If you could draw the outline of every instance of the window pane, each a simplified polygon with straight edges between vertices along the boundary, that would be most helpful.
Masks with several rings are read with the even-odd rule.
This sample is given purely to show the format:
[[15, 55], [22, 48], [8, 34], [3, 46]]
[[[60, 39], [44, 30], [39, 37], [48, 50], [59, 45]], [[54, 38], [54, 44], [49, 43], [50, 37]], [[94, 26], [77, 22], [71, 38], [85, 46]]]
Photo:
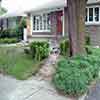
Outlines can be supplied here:
[[99, 8], [97, 6], [95, 9], [95, 21], [99, 21]]
[[51, 26], [50, 19], [50, 15], [48, 13], [47, 22], [47, 27], [49, 31], [51, 27], [49, 26]]
[[44, 13], [43, 17], [44, 29], [45, 31], [46, 29], [46, 15]]
[[45, 14], [41, 15], [33, 16], [33, 30], [39, 31], [43, 30], [41, 31], [45, 30], [49, 30], [50, 28], [50, 19], [49, 14]]
[[42, 16], [40, 16], [40, 30], [42, 30]]
[[33, 30], [35, 30], [35, 23], [36, 17], [34, 15], [33, 20]]
[[39, 30], [39, 16], [36, 16], [36, 30]]
[[93, 8], [89, 8], [89, 21], [93, 21]]
[[88, 9], [86, 7], [86, 10], [85, 15], [86, 13], [85, 18], [86, 23], [87, 21], [87, 15]]

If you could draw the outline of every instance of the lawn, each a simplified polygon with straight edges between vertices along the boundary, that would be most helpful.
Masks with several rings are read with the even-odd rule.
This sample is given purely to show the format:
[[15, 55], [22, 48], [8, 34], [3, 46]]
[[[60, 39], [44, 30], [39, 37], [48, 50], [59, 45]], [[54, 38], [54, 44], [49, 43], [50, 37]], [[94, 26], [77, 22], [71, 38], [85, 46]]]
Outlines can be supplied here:
[[24, 51], [23, 47], [0, 47], [0, 72], [1, 72], [12, 75], [12, 76], [17, 78], [18, 79], [26, 79], [36, 73], [40, 67], [40, 64], [43, 62], [38, 62], [33, 60], [31, 56], [32, 55], [28, 55], [24, 53]]

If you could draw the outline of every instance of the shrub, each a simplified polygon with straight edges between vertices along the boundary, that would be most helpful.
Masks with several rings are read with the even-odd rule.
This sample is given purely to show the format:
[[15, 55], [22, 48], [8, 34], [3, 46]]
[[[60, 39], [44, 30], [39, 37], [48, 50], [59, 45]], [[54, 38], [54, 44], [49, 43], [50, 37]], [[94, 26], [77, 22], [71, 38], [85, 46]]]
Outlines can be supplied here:
[[85, 41], [86, 45], [91, 45], [91, 40], [89, 35], [88, 35], [86, 36], [85, 37]]
[[23, 35], [17, 32], [17, 28], [14, 29], [8, 29], [0, 30], [0, 38], [18, 38]]
[[23, 29], [26, 28], [27, 24], [26, 23], [26, 19], [23, 17], [21, 20], [20, 25], [19, 23], [19, 27]]
[[85, 36], [85, 45], [86, 45], [85, 49], [87, 54], [91, 54], [91, 49], [89, 47], [91, 44], [91, 40], [89, 35]]
[[24, 53], [29, 55], [30, 54], [31, 54], [30, 48], [29, 47], [25, 47], [24, 49]]
[[[64, 56], [68, 56], [68, 55], [69, 51], [68, 53], [69, 49], [69, 40], [64, 38], [60, 41], [60, 54]], [[91, 40], [89, 35], [88, 35], [86, 36], [85, 37], [85, 46], [86, 44], [85, 48], [87, 53], [90, 54], [91, 54], [91, 51], [89, 47], [91, 44]]]
[[0, 44], [9, 43], [7, 44], [13, 43], [17, 43], [18, 41], [18, 39], [16, 38], [2, 38], [4, 39], [0, 39]]
[[30, 47], [31, 49], [32, 57], [36, 60], [40, 61], [48, 56], [49, 52], [49, 46], [48, 42], [34, 42], [32, 43], [31, 43]]
[[66, 39], [65, 41], [65, 39], [61, 41], [60, 44], [60, 51], [61, 55], [66, 56], [67, 56], [69, 48], [69, 40]]
[[98, 60], [98, 57], [91, 55], [87, 56], [89, 55], [85, 56], [78, 56], [67, 59], [63, 59], [58, 62], [56, 72], [53, 79], [53, 82], [55, 86], [58, 90], [62, 91], [67, 94], [70, 95], [77, 96], [81, 95], [87, 91], [88, 87], [88, 85], [90, 85], [92, 81], [98, 77], [100, 62], [100, 60]]

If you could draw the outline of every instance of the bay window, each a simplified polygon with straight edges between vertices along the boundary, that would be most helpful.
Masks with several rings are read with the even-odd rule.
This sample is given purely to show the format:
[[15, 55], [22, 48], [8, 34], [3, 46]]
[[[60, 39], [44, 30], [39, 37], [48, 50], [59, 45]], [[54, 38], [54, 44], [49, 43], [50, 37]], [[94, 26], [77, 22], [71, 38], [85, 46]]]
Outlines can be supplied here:
[[43, 15], [39, 15], [33, 16], [33, 32], [50, 32], [50, 19], [49, 14], [41, 14]]
[[86, 14], [85, 19], [86, 23], [91, 23], [89, 24], [95, 23], [99, 23], [100, 21], [100, 7], [98, 6], [94, 6], [92, 7], [87, 7], [86, 10]]

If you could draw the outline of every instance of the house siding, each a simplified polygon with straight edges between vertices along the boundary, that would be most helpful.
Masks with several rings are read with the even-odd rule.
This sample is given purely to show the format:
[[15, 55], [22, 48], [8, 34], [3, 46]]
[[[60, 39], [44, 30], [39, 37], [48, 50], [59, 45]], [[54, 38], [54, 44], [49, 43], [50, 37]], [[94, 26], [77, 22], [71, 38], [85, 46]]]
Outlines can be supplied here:
[[32, 35], [52, 35], [52, 33], [50, 32], [32, 32]]
[[[39, 34], [41, 39], [41, 35], [43, 37], [44, 36], [45, 38], [45, 35], [51, 35], [52, 36], [53, 35], [58, 37], [58, 36], [62, 37], [62, 34], [58, 34], [57, 31], [57, 23], [55, 19], [57, 11], [56, 13], [56, 11], [54, 12], [49, 13], [51, 14], [51, 19], [52, 17], [51, 22], [51, 32], [32, 32], [31, 34], [31, 29], [32, 31], [31, 27], [30, 16], [27, 17], [27, 24], [28, 28], [27, 26], [28, 32], [28, 36], [32, 36], [33, 34], [33, 37], [38, 35], [39, 37]], [[86, 25], [86, 34], [88, 34], [90, 36], [91, 40], [91, 44], [95, 46], [99, 45], [100, 47], [100, 25], [97, 25], [94, 24], [90, 25]], [[64, 30], [64, 37], [68, 37], [68, 14], [66, 6], [64, 9], [64, 27], [63, 25], [64, 29], [63, 32]]]
[[91, 40], [91, 44], [95, 46], [100, 46], [100, 25], [86, 25], [86, 34], [88, 34], [90, 36]]

